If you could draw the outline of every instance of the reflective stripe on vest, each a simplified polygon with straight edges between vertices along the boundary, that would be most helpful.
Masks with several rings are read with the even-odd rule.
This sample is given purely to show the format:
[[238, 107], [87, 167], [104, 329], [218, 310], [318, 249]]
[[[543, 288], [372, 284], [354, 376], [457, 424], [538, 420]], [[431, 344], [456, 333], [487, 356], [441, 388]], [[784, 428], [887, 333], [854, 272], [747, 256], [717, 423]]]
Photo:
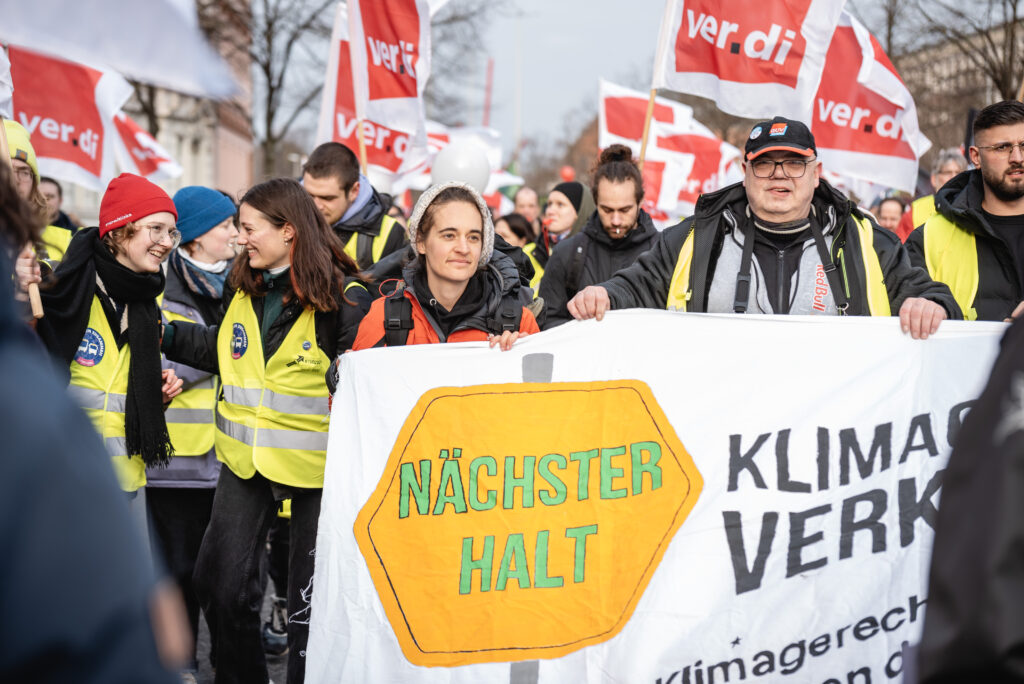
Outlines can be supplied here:
[[99, 299], [94, 297], [91, 305], [89, 319], [83, 339], [70, 365], [71, 378], [68, 392], [73, 401], [85, 411], [103, 440], [122, 490], [135, 491], [146, 484], [144, 463], [139, 456], [127, 457], [125, 442], [125, 409], [130, 359], [130, 350], [127, 344], [119, 350]]
[[926, 267], [933, 280], [944, 283], [949, 287], [966, 320], [977, 320], [977, 312], [974, 305], [979, 285], [979, 269], [976, 239], [973, 233], [962, 230], [941, 214], [937, 213], [926, 221], [923, 236], [923, 249], [925, 257]]
[[[890, 316], [891, 312], [883, 275], [878, 256], [873, 247], [873, 227], [868, 219], [856, 219], [866, 277], [866, 295], [870, 316]], [[693, 242], [694, 230], [691, 230], [680, 250], [669, 287], [666, 303], [666, 309], [687, 311], [689, 301], [692, 295], [691, 276], [691, 269], [693, 257]]]
[[[372, 238], [371, 255], [372, 260], [370, 264], [366, 265], [360, 264], [360, 268], [367, 268], [371, 265], [377, 263], [383, 255], [384, 250], [392, 230], [398, 221], [393, 217], [385, 215], [381, 221], [379, 234]], [[344, 252], [350, 256], [354, 261], [359, 261], [359, 241], [369, 239], [368, 235], [359, 232], [355, 232], [345, 245]]]
[[[198, 457], [206, 455], [214, 447], [216, 430], [215, 425], [217, 397], [219, 390], [219, 376], [212, 376], [191, 386], [172, 400], [164, 414], [170, 439], [175, 451], [175, 457]], [[193, 323], [200, 322], [182, 314], [165, 310], [161, 311], [168, 321], [183, 321]], [[163, 306], [162, 294], [158, 301]]]
[[331, 361], [316, 343], [314, 310], [306, 308], [295, 321], [276, 352], [265, 364], [259, 325], [249, 296], [239, 292], [234, 297], [219, 329], [217, 347], [223, 394], [217, 406], [216, 427], [216, 454], [239, 478], [248, 479], [257, 471], [272, 481], [293, 486], [313, 488], [322, 487], [329, 419], [325, 373]]

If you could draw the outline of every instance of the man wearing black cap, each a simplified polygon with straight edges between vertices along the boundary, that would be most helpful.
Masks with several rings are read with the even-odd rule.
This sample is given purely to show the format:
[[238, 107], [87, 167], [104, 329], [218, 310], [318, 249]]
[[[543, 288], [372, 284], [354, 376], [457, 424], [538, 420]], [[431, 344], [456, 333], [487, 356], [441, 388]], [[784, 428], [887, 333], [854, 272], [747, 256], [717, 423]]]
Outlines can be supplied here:
[[745, 145], [744, 181], [699, 197], [693, 217], [665, 230], [646, 254], [602, 284], [585, 288], [570, 301], [567, 309], [576, 318], [602, 317], [606, 310], [641, 307], [717, 313], [762, 313], [820, 315], [899, 315], [904, 331], [920, 340], [935, 332], [944, 318], [962, 318], [948, 287], [932, 281], [924, 270], [912, 266], [897, 236], [883, 229], [823, 179], [812, 134], [803, 123], [778, 117], [754, 126]]

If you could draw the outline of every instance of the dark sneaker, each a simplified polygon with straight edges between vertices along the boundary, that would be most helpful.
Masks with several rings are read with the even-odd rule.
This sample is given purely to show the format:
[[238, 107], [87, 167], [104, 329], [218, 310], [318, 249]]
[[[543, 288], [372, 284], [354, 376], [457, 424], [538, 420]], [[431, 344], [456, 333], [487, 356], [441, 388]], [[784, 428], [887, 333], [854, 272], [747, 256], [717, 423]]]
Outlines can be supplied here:
[[285, 598], [274, 596], [272, 600], [270, 621], [263, 624], [262, 631], [262, 643], [264, 651], [267, 655], [282, 656], [288, 652], [287, 631], [287, 604]]

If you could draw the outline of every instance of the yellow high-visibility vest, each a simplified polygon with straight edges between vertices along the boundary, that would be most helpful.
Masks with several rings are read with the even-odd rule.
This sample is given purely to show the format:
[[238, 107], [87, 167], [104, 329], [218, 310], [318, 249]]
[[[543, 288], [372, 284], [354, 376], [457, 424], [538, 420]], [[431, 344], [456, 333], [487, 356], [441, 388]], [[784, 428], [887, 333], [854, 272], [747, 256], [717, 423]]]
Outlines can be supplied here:
[[41, 237], [41, 241], [45, 247], [47, 252], [47, 261], [54, 265], [63, 259], [72, 238], [72, 233], [68, 229], [53, 225], [49, 225], [44, 228]]
[[534, 267], [534, 275], [530, 282], [530, 286], [534, 294], [534, 299], [539, 295], [539, 285], [544, 273], [544, 269], [536, 258], [534, 253], [537, 248], [537, 242], [532, 242], [521, 248], [526, 253]]
[[[371, 264], [359, 264], [359, 268], [367, 268], [381, 259], [390, 234], [396, 225], [401, 226], [394, 217], [385, 215], [381, 221], [380, 232], [377, 236], [372, 238], [371, 255]], [[345, 244], [344, 252], [355, 261], [359, 263], [359, 242], [370, 239], [368, 235], [356, 231]]]
[[[214, 446], [215, 436], [216, 408], [219, 385], [219, 376], [213, 375], [191, 386], [173, 399], [165, 411], [165, 418], [170, 439], [175, 451], [175, 457], [204, 456]], [[161, 311], [168, 321], [199, 322], [183, 315], [165, 310]]]
[[70, 367], [71, 375], [69, 393], [73, 401], [85, 411], [102, 438], [123, 491], [132, 492], [146, 485], [145, 464], [139, 456], [128, 457], [125, 442], [125, 411], [130, 359], [130, 350], [127, 343], [119, 350], [98, 296], [94, 296], [85, 333]]
[[977, 311], [974, 305], [979, 285], [979, 269], [976, 239], [974, 234], [961, 229], [941, 214], [936, 213], [924, 223], [923, 248], [927, 269], [933, 280], [944, 283], [949, 287], [966, 320], [977, 320]]
[[[891, 316], [891, 311], [883, 274], [877, 254], [873, 248], [873, 228], [868, 218], [855, 219], [860, 239], [862, 257], [866, 275], [867, 298], [870, 316]], [[690, 274], [693, 257], [693, 245], [694, 231], [691, 230], [680, 250], [668, 291], [666, 309], [687, 311], [692, 292], [690, 281]], [[839, 255], [840, 267], [847, 290], [846, 296], [851, 297], [841, 249]]]
[[219, 329], [217, 344], [218, 359], [223, 395], [217, 406], [215, 446], [218, 458], [242, 479], [250, 479], [256, 471], [272, 481], [287, 485], [308, 488], [322, 488], [329, 423], [328, 397], [325, 374], [332, 360], [317, 346], [314, 311], [308, 308], [298, 317], [273, 356], [265, 364], [259, 323], [248, 295], [238, 291], [232, 300]]
[[927, 195], [914, 200], [911, 204], [911, 217], [913, 225], [915, 229], [923, 224], [937, 212], [935, 205], [934, 195]]

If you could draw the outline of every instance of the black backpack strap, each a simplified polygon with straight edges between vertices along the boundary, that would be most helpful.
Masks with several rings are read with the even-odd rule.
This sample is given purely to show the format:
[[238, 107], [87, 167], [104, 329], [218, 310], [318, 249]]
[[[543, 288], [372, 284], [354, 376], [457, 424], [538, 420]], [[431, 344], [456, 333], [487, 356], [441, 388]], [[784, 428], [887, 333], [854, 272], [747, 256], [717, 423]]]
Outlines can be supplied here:
[[737, 280], [734, 303], [734, 313], [746, 313], [750, 290], [752, 261], [755, 238], [752, 222], [747, 222], [749, 227], [745, 234], [739, 273], [737, 275]]
[[398, 287], [395, 292], [385, 298], [384, 303], [384, 338], [386, 346], [404, 346], [407, 342], [409, 331], [413, 328], [412, 311], [412, 304], [405, 295], [404, 288]]
[[488, 320], [488, 328], [491, 333], [499, 335], [507, 331], [515, 332], [519, 330], [521, 324], [523, 305], [516, 297], [507, 296], [503, 297], [494, 317]]
[[357, 231], [356, 236], [356, 242], [357, 264], [363, 271], [373, 265], [373, 257], [372, 253], [373, 243], [375, 236], [368, 235]]
[[810, 229], [829, 285], [833, 291], [833, 297], [840, 315], [845, 315], [849, 306], [849, 302], [842, 284], [838, 269], [829, 253], [828, 247], [825, 241], [822, 229], [813, 216], [810, 222]]
[[566, 300], [571, 299], [580, 289], [580, 281], [582, 277], [583, 267], [585, 262], [590, 240], [586, 233], [580, 233], [575, 249], [571, 257], [565, 281], [566, 289]]

